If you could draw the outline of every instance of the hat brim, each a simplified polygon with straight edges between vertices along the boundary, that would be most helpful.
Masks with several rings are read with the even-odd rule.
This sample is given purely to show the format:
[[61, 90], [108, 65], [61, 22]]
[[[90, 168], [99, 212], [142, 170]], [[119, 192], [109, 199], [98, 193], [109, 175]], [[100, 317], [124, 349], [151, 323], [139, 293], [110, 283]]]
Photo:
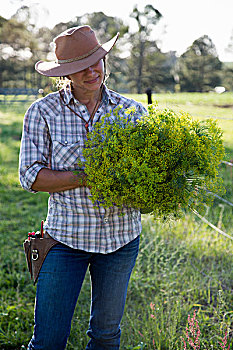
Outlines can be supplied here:
[[106, 43], [100, 46], [94, 53], [87, 57], [83, 59], [67, 63], [59, 63], [55, 61], [50, 62], [42, 61], [36, 62], [35, 67], [36, 71], [45, 76], [54, 77], [67, 76], [67, 75], [79, 72], [89, 67], [97, 62], [108, 54], [114, 46], [119, 36], [119, 32], [118, 34]]

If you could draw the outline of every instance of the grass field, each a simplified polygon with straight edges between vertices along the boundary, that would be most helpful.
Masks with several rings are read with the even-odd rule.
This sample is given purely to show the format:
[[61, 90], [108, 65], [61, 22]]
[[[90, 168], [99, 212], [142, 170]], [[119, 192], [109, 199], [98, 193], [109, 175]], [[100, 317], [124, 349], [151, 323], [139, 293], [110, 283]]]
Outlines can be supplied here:
[[[152, 350], [184, 350], [182, 338], [186, 339], [186, 349], [195, 349], [187, 342], [186, 327], [188, 323], [188, 316], [193, 317], [195, 309], [200, 333], [200, 349], [211, 350], [232, 349], [233, 343], [233, 274], [232, 270], [233, 260], [233, 241], [219, 233], [195, 215], [188, 214], [182, 220], [168, 224], [163, 224], [146, 215], [142, 217], [143, 229], [140, 252], [129, 286], [126, 309], [122, 322], [122, 335], [121, 350], [147, 349]], [[46, 217], [48, 195], [44, 193], [33, 195], [21, 189], [18, 179], [18, 157], [23, 116], [27, 105], [5, 106], [1, 105], [0, 110], [0, 349], [9, 350], [25, 349], [33, 331], [33, 310], [35, 294], [35, 288], [29, 278], [22, 246], [28, 231], [39, 229], [40, 220]], [[210, 94], [159, 94], [153, 97], [161, 107], [170, 107], [187, 111], [195, 118], [205, 118], [209, 116], [217, 118], [224, 133], [224, 141], [227, 153], [225, 161], [233, 161], [233, 94], [227, 93], [222, 95]], [[233, 167], [221, 163], [220, 170], [226, 189], [223, 199], [215, 198], [213, 207], [207, 208], [205, 218], [219, 229], [233, 237], [233, 221], [232, 210], [233, 196]], [[89, 277], [87, 274], [75, 313], [67, 350], [84, 350], [87, 342], [86, 330], [88, 326], [90, 291]], [[130, 95], [146, 105], [146, 95]]]

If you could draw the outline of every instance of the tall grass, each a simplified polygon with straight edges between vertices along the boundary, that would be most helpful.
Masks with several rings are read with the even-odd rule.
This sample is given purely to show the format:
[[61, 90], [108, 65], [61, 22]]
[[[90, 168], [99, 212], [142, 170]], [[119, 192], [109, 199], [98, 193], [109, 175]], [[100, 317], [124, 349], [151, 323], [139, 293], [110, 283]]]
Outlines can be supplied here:
[[[142, 218], [143, 229], [139, 256], [129, 286], [126, 309], [122, 322], [122, 350], [148, 349], [153, 350], [184, 350], [184, 343], [182, 339], [186, 339], [186, 349], [192, 349], [186, 338], [186, 327], [188, 327], [188, 315], [193, 315], [195, 309], [200, 331], [200, 349], [222, 349], [222, 339], [227, 335], [227, 342], [232, 348], [233, 304], [232, 240], [225, 237], [210, 227], [190, 212], [182, 220], [165, 225], [144, 214]], [[48, 195], [44, 193], [33, 195], [22, 190], [18, 181], [18, 156], [23, 116], [26, 106], [20, 106], [16, 112], [13, 105], [6, 108], [0, 106], [0, 349], [9, 350], [25, 349], [33, 331], [33, 311], [35, 291], [27, 271], [22, 245], [28, 231], [39, 229], [40, 220], [46, 216]], [[231, 108], [212, 106], [221, 96], [209, 94], [198, 95], [163, 95], [158, 96], [163, 106], [170, 97], [169, 105], [184, 109], [195, 107], [196, 117], [205, 117], [211, 107], [225, 130], [224, 138], [228, 153], [226, 160], [230, 161], [233, 157], [232, 120], [224, 119], [218, 114], [219, 108], [227, 112], [227, 118], [233, 119]], [[84, 349], [87, 342], [86, 330], [88, 326], [90, 293], [89, 275], [87, 273], [75, 313], [71, 333], [67, 347], [68, 350]], [[232, 206], [215, 197], [212, 208], [206, 208], [206, 218], [221, 230], [233, 236], [233, 225]], [[222, 197], [233, 204], [232, 167], [222, 164], [220, 168], [227, 193]], [[230, 101], [217, 101], [217, 104], [233, 104], [233, 94]], [[136, 99], [145, 103], [145, 96], [135, 96]], [[191, 104], [186, 104], [187, 99]]]

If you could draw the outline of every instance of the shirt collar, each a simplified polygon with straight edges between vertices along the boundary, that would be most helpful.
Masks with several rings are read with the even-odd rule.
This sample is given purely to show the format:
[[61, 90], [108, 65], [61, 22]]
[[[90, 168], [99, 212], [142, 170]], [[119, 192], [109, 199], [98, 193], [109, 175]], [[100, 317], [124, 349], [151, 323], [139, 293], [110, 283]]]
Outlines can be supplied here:
[[117, 105], [118, 103], [117, 99], [112, 95], [110, 90], [105, 86], [107, 85], [104, 85], [103, 88], [103, 100], [105, 103], [106, 101], [108, 105], [109, 101], [111, 103], [114, 105]]
[[63, 94], [65, 104], [69, 104], [74, 98], [72, 93], [70, 84], [68, 84], [64, 87], [63, 92], [64, 90], [64, 96]]

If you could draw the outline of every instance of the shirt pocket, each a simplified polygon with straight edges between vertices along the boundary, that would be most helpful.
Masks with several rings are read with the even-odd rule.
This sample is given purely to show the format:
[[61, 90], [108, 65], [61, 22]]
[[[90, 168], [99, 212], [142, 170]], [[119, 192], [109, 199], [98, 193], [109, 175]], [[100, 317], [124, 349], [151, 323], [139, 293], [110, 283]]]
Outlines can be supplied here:
[[80, 147], [80, 141], [79, 139], [74, 143], [68, 143], [67, 141], [63, 142], [55, 140], [53, 142], [53, 153], [52, 157], [54, 162], [54, 168], [58, 170], [73, 170], [78, 167], [77, 166], [77, 158], [79, 157]]

